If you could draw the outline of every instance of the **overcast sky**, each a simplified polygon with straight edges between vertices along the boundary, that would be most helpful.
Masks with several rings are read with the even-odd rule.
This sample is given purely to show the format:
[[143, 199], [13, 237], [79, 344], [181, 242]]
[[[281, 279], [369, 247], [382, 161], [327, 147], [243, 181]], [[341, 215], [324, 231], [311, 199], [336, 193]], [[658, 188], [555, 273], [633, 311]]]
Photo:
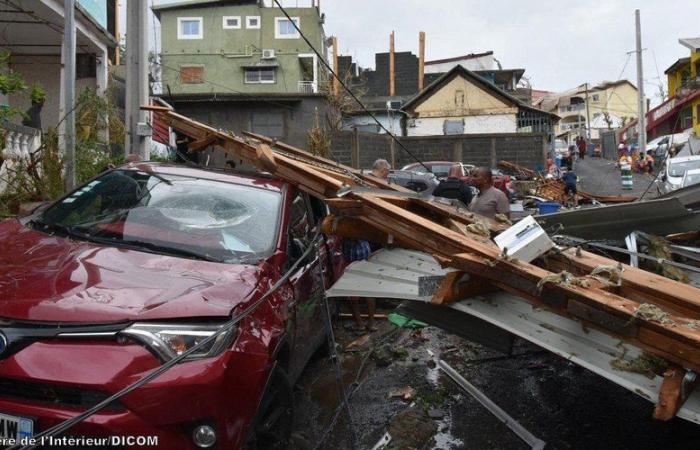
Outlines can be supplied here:
[[[342, 54], [350, 55], [364, 67], [374, 67], [374, 53], [388, 51], [390, 31], [396, 31], [396, 50], [418, 52], [418, 31], [426, 31], [426, 58], [430, 60], [493, 50], [504, 68], [524, 68], [534, 88], [557, 91], [568, 89], [587, 82], [593, 83], [605, 80], [617, 80], [628, 58], [627, 52], [635, 49], [634, 9], [641, 9], [643, 47], [647, 49], [644, 53], [644, 75], [647, 96], [657, 103], [659, 78], [664, 79], [663, 71], [680, 57], [688, 56], [688, 50], [677, 42], [679, 38], [700, 36], [700, 0], [577, 0], [321, 0], [322, 11], [326, 14], [325, 34], [337, 36]], [[632, 54], [621, 77], [636, 83], [636, 62]], [[174, 0], [154, 0], [158, 4]]]

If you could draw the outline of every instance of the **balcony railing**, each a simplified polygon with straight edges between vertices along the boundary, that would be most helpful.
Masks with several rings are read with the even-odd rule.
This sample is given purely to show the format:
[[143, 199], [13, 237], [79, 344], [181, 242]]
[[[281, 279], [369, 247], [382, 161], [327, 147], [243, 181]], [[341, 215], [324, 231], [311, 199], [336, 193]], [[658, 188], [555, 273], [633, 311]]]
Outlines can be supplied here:
[[581, 103], [577, 104], [573, 104], [559, 107], [559, 112], [563, 112], [561, 113], [568, 112], [579, 111], [585, 109], [585, 103]]
[[318, 85], [316, 82], [310, 81], [299, 81], [298, 86], [298, 92], [301, 93], [317, 93], [318, 91]]
[[17, 165], [20, 161], [29, 159], [29, 155], [39, 149], [41, 145], [41, 131], [30, 127], [14, 124], [6, 121], [0, 123], [0, 132], [4, 137], [4, 145], [0, 152], [1, 156], [0, 161], [0, 193], [4, 193], [7, 188], [7, 181], [13, 167]]

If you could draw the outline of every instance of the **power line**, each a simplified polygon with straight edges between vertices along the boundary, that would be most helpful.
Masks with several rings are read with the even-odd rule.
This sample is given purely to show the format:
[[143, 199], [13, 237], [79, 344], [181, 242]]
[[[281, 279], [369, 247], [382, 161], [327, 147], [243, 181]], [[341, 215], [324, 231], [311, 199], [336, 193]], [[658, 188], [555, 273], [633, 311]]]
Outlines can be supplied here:
[[326, 59], [315, 47], [304, 34], [296, 23], [282, 6], [278, 0], [273, 0], [277, 6], [294, 27], [301, 37], [317, 56], [322, 63], [349, 95], [353, 98], [366, 114], [370, 116], [376, 124], [390, 136], [395, 143], [430, 173], [433, 172], [393, 134], [389, 131], [349, 88], [345, 82], [338, 76], [334, 70], [326, 60]]

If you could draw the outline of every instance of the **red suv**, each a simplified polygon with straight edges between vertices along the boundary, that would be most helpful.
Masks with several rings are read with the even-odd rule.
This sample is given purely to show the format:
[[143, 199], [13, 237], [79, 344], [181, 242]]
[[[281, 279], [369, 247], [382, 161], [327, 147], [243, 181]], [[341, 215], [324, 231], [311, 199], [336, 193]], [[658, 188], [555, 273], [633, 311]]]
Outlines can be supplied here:
[[0, 437], [17, 438], [33, 435], [72, 417], [112, 395], [215, 333], [221, 325], [261, 297], [311, 245], [318, 248], [288, 281], [232, 330], [172, 369], [69, 430], [67, 435], [96, 437], [119, 436], [133, 439], [117, 441], [119, 448], [132, 446], [134, 436], [156, 436], [158, 448], [172, 449], [266, 447], [285, 441], [291, 427], [292, 385], [314, 352], [326, 341], [322, 307], [323, 291], [342, 270], [343, 260], [338, 239], [313, 232], [324, 214], [326, 206], [290, 185], [265, 176], [211, 171], [173, 165], [139, 163], [108, 171], [32, 216], [0, 222]]

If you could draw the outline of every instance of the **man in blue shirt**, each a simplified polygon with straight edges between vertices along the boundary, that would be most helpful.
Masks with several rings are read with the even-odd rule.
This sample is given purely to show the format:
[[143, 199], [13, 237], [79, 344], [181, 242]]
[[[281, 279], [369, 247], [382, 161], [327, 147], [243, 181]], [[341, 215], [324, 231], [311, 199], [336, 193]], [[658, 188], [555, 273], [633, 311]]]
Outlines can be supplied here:
[[577, 185], [577, 175], [571, 170], [565, 170], [562, 175], [561, 180], [565, 183], [564, 192], [567, 197], [567, 203], [571, 198], [573, 195], [573, 201], [574, 207], [578, 208]]

